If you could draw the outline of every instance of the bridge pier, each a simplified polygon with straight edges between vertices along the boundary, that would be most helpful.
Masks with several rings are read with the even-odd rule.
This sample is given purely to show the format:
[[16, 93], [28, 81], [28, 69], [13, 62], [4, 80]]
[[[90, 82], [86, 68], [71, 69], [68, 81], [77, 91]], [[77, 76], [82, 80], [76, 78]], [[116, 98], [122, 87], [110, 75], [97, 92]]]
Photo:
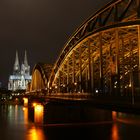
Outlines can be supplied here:
[[44, 122], [45, 124], [49, 124], [70, 123], [85, 123], [90, 122], [90, 123], [94, 122], [111, 121], [112, 121], [112, 113], [111, 111], [107, 111], [94, 108], [95, 107], [88, 106], [84, 106], [84, 104], [74, 103], [75, 104], [71, 103], [68, 104], [64, 102], [59, 103], [57, 102], [50, 102], [44, 106]]
[[23, 102], [25, 108], [26, 107], [28, 106], [28, 98], [23, 98]]
[[55, 124], [74, 123], [90, 123], [108, 121], [112, 121], [112, 113], [113, 112], [100, 109], [98, 109], [92, 106], [88, 105], [87, 105], [84, 103], [72, 101], [67, 101], [63, 100], [55, 101], [54, 100], [47, 102], [44, 104], [40, 102], [41, 103], [37, 102], [39, 103], [30, 100], [29, 102], [28, 109], [28, 116], [30, 120], [36, 124], [41, 125]]

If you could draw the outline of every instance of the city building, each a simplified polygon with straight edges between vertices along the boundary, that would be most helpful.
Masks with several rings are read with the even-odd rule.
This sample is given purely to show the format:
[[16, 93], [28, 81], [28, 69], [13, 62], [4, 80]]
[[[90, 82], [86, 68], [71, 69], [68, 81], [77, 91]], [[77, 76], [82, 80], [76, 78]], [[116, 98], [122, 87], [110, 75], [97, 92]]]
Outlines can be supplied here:
[[31, 82], [31, 78], [32, 78], [30, 74], [30, 67], [28, 63], [27, 57], [27, 53], [25, 50], [24, 60], [22, 64], [20, 65], [19, 61], [18, 52], [19, 51], [16, 51], [16, 55], [15, 62], [13, 68], [13, 74], [9, 76], [8, 89], [9, 90], [13, 91], [22, 90], [26, 90], [26, 88], [29, 82]]

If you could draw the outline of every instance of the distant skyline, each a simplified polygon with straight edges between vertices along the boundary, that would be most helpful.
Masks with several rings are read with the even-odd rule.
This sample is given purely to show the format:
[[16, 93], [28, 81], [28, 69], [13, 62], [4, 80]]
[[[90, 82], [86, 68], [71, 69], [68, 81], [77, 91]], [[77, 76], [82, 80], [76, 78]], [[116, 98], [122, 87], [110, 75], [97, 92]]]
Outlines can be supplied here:
[[0, 3], [0, 45], [1, 49], [0, 54], [1, 61], [0, 62], [0, 80], [2, 84], [6, 86], [8, 81], [9, 76], [13, 70], [13, 65], [15, 60], [15, 56], [16, 50], [18, 50], [20, 62], [24, 56], [24, 51], [27, 50], [27, 54], [29, 65], [31, 65], [31, 70], [36, 63], [40, 62], [53, 64], [57, 59], [64, 45], [68, 40], [75, 30], [88, 18], [101, 8], [112, 0], [103, 0], [105, 1], [99, 0], [72, 0], [68, 1], [64, 0], [16, 0], [2, 0]]

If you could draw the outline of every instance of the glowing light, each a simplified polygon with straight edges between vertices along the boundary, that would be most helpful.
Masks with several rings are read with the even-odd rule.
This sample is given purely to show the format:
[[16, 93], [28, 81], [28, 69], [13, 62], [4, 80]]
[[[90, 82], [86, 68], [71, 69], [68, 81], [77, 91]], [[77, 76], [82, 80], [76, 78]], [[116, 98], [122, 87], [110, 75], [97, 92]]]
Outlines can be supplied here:
[[17, 98], [15, 98], [15, 103], [18, 104], [19, 103], [19, 99]]
[[95, 92], [98, 93], [98, 90], [96, 88]]
[[28, 122], [28, 108], [27, 107], [23, 107], [24, 115], [24, 121], [26, 125]]
[[75, 81], [74, 85], [76, 86], [77, 84]]
[[42, 130], [43, 129], [37, 128], [33, 126], [33, 127], [30, 128], [28, 134], [27, 132], [27, 136], [26, 139], [31, 140], [45, 140], [46, 139], [44, 134]]
[[35, 107], [37, 104], [38, 103], [33, 103], [33, 107]]
[[118, 129], [117, 124], [113, 124], [112, 129], [112, 140], [119, 140]]
[[28, 98], [23, 98], [24, 104], [24, 106], [28, 106]]
[[26, 110], [24, 106], [23, 109], [24, 112]]
[[113, 111], [112, 112], [112, 117], [113, 121], [116, 121], [117, 116], [117, 112]]
[[37, 105], [34, 107], [34, 117], [35, 123], [43, 123], [43, 113], [44, 109], [43, 105], [39, 104], [35, 104]]
[[35, 108], [35, 110], [39, 112], [43, 111], [43, 106], [41, 105], [36, 105]]

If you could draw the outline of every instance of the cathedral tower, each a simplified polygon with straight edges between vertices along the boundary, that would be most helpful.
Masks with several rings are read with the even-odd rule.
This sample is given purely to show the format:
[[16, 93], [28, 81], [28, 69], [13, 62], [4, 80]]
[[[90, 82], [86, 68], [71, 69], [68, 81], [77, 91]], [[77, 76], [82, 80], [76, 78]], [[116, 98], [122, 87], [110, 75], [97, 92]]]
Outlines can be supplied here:
[[28, 65], [27, 52], [25, 49], [24, 60], [21, 66], [21, 73], [27, 76], [31, 75], [30, 74], [30, 66]]
[[30, 67], [28, 64], [27, 55], [27, 53], [25, 49], [24, 59], [22, 64], [21, 65], [21, 69], [20, 67], [18, 53], [18, 51], [16, 51], [16, 56], [14, 65], [13, 70], [13, 75], [10, 75], [8, 85], [8, 90], [14, 91], [19, 90], [26, 90], [26, 87], [29, 82], [31, 82]]
[[14, 75], [18, 75], [20, 72], [20, 68], [18, 55], [18, 51], [16, 51], [15, 64], [14, 62], [13, 73]]

